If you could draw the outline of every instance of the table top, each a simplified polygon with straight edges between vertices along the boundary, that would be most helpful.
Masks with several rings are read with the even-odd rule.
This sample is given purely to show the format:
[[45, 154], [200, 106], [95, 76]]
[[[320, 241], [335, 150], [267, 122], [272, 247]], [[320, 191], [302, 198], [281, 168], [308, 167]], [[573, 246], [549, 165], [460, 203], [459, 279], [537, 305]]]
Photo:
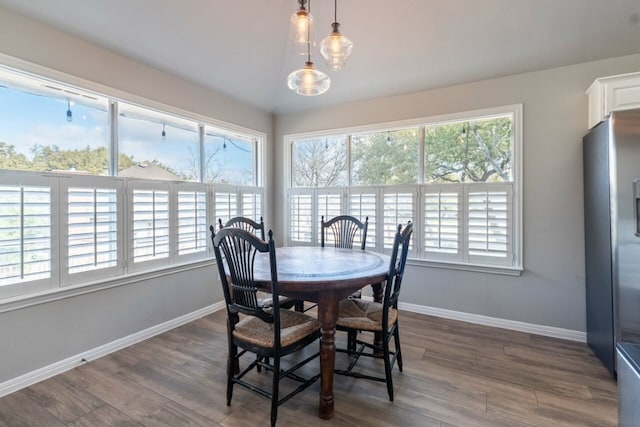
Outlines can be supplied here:
[[[388, 272], [390, 257], [380, 253], [357, 249], [345, 249], [329, 247], [311, 247], [296, 246], [276, 248], [276, 259], [278, 280], [281, 290], [294, 288], [298, 285], [309, 291], [316, 291], [326, 289], [333, 286], [358, 288], [373, 283], [384, 281]], [[270, 282], [270, 267], [268, 253], [257, 255], [254, 270], [254, 276], [256, 281]]]

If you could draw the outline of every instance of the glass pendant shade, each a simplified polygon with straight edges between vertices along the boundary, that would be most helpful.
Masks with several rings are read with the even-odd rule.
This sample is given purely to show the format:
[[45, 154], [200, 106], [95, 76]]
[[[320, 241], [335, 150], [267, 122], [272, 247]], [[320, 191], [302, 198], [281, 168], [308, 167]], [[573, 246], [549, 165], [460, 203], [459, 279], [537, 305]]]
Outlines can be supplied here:
[[290, 21], [289, 44], [295, 53], [301, 55], [306, 55], [307, 53], [308, 46], [315, 46], [313, 30], [313, 17], [304, 7], [302, 3], [300, 9], [292, 15]]
[[351, 52], [353, 44], [349, 39], [340, 34], [339, 29], [339, 23], [335, 22], [332, 24], [333, 30], [331, 34], [323, 39], [321, 43], [320, 52], [330, 69], [336, 71], [342, 68]]
[[287, 82], [290, 89], [295, 90], [298, 94], [306, 96], [313, 96], [323, 94], [329, 89], [331, 82], [329, 76], [322, 72], [315, 69], [312, 62], [308, 61], [303, 68], [292, 72], [288, 77]]

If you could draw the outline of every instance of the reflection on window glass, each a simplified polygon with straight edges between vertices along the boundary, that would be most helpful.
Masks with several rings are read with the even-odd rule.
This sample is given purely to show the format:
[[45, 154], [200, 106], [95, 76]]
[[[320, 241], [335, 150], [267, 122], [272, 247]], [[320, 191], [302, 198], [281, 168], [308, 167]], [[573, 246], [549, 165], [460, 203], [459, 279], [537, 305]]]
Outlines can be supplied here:
[[255, 144], [249, 139], [245, 139], [237, 137], [227, 137], [212, 129], [207, 127], [205, 131], [204, 144], [204, 160], [205, 182], [210, 183], [220, 183], [236, 185], [256, 185], [256, 174], [254, 157], [255, 153]]
[[171, 116], [158, 113], [153, 115], [147, 110], [121, 103], [119, 107], [118, 134], [118, 176], [168, 180], [199, 181], [200, 173], [200, 156], [197, 123], [179, 119]]
[[512, 131], [513, 121], [511, 115], [501, 117], [449, 123], [425, 127], [425, 183], [447, 182], [509, 182], [513, 180], [512, 173]]
[[0, 169], [6, 169], [30, 171], [56, 171], [86, 173], [96, 175], [108, 175], [108, 124], [107, 101], [96, 96], [35, 79], [27, 80], [11, 73], [0, 70], [0, 115], [2, 122], [0, 129]]
[[419, 142], [417, 128], [353, 135], [352, 140], [352, 185], [406, 184], [417, 183], [418, 173], [418, 150]]
[[341, 186], [347, 185], [347, 175], [346, 160], [347, 156], [346, 141], [346, 137], [332, 137], [293, 142], [292, 151], [292, 163], [293, 185], [303, 187], [318, 187]]

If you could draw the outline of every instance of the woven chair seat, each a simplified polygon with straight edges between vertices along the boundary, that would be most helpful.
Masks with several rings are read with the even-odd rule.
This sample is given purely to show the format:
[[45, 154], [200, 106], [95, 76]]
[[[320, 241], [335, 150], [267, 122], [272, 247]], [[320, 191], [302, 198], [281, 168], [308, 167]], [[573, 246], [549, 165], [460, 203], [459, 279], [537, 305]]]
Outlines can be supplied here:
[[[294, 311], [282, 309], [280, 311], [281, 333], [281, 343], [282, 347], [286, 347], [304, 338], [318, 330], [320, 325], [317, 319], [308, 315]], [[274, 336], [273, 325], [253, 316], [247, 316], [237, 323], [233, 332], [234, 337], [243, 341], [265, 348], [274, 348]]]
[[[352, 329], [378, 332], [382, 332], [382, 324], [383, 304], [359, 299], [345, 299], [340, 302], [339, 307], [339, 316], [337, 322], [337, 326]], [[397, 309], [389, 308], [389, 327], [395, 324], [397, 317]]]

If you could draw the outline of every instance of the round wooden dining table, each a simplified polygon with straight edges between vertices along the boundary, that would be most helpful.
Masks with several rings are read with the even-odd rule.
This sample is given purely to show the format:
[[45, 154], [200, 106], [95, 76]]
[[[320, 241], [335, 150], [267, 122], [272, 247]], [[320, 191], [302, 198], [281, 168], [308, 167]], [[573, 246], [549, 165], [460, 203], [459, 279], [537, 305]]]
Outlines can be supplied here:
[[[342, 249], [330, 247], [276, 247], [276, 260], [279, 290], [280, 294], [298, 299], [316, 302], [319, 322], [321, 326], [320, 360], [321, 368], [321, 384], [319, 408], [319, 417], [325, 419], [331, 419], [334, 415], [334, 404], [333, 381], [336, 349], [335, 344], [335, 336], [339, 302], [364, 286], [372, 285], [374, 289], [374, 299], [379, 300], [381, 296], [382, 283], [387, 279], [390, 257], [380, 253], [357, 249]], [[268, 253], [257, 255], [254, 267], [254, 278], [258, 283], [263, 282], [266, 289], [270, 288], [270, 267]]]

